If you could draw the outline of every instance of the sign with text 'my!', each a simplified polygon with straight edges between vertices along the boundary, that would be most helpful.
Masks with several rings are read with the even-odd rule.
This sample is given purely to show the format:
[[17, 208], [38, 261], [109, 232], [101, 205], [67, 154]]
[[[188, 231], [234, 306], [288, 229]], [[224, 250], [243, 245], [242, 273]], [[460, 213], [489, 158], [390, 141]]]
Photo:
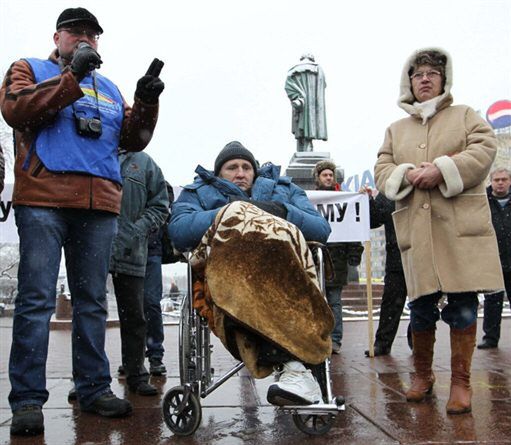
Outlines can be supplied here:
[[369, 204], [367, 195], [350, 192], [322, 191], [306, 191], [307, 195], [317, 210], [329, 223], [332, 229], [328, 242], [335, 242], [368, 241], [370, 236]]

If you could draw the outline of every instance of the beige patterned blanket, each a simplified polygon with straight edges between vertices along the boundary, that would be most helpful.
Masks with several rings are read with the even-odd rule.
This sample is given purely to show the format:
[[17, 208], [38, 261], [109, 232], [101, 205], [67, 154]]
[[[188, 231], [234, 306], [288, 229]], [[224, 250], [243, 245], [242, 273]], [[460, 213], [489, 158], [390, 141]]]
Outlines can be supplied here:
[[[264, 367], [257, 362], [258, 346], [252, 335], [246, 335], [247, 330], [274, 343], [305, 363], [319, 364], [329, 356], [331, 351], [330, 333], [333, 327], [333, 316], [320, 290], [312, 255], [299, 229], [291, 223], [267, 213], [249, 203], [240, 201], [224, 206], [218, 214], [215, 221], [192, 254], [191, 262], [194, 273], [194, 304], [208, 320], [212, 330], [235, 357], [243, 361], [254, 377], [265, 377], [272, 372], [271, 367]], [[234, 321], [240, 329], [232, 327], [233, 323], [227, 322], [226, 316]]]

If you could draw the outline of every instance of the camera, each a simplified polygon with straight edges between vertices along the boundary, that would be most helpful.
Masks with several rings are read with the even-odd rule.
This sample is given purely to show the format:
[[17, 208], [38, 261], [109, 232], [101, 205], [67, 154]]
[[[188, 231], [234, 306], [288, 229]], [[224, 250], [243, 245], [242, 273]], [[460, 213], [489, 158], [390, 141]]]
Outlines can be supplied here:
[[78, 134], [82, 136], [97, 139], [102, 135], [102, 123], [100, 119], [95, 117], [91, 118], [77, 117], [75, 116], [76, 129]]

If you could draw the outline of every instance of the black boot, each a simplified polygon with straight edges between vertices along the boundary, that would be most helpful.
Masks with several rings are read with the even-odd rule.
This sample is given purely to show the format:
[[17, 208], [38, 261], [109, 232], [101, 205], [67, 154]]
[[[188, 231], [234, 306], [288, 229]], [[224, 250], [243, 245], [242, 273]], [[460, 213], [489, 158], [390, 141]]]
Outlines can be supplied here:
[[[377, 344], [375, 341], [374, 348], [374, 356], [380, 356], [389, 355], [391, 350], [390, 346], [384, 346], [386, 345]], [[365, 350], [365, 356], [369, 358], [370, 353], [369, 350]]]
[[44, 433], [44, 419], [41, 406], [35, 405], [26, 405], [13, 412], [13, 416], [10, 429], [10, 434], [15, 435], [32, 436]]
[[77, 394], [76, 387], [72, 386], [74, 387], [69, 391], [68, 396], [68, 403], [71, 403], [77, 401], [78, 397]]
[[129, 415], [132, 411], [132, 404], [128, 401], [117, 397], [110, 391], [102, 395], [87, 406], [81, 406], [81, 411], [85, 412], [94, 413], [106, 417], [124, 417]]
[[130, 391], [142, 396], [154, 396], [158, 394], [158, 391], [156, 387], [147, 382], [143, 381], [142, 381], [135, 384], [133, 385], [129, 385], [129, 387]]
[[156, 376], [160, 376], [165, 375], [167, 371], [165, 366], [162, 362], [162, 358], [150, 358], [149, 361], [150, 366], [149, 371], [151, 375]]

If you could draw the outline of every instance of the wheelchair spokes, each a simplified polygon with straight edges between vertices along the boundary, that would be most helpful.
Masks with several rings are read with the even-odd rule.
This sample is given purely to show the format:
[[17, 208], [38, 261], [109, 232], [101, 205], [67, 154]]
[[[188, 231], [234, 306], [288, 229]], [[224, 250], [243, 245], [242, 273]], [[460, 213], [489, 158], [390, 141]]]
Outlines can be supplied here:
[[167, 425], [176, 435], [183, 436], [188, 436], [194, 433], [199, 426], [202, 416], [200, 403], [198, 398], [193, 392], [189, 386], [171, 388], [165, 395], [163, 401], [163, 412], [164, 420]]

